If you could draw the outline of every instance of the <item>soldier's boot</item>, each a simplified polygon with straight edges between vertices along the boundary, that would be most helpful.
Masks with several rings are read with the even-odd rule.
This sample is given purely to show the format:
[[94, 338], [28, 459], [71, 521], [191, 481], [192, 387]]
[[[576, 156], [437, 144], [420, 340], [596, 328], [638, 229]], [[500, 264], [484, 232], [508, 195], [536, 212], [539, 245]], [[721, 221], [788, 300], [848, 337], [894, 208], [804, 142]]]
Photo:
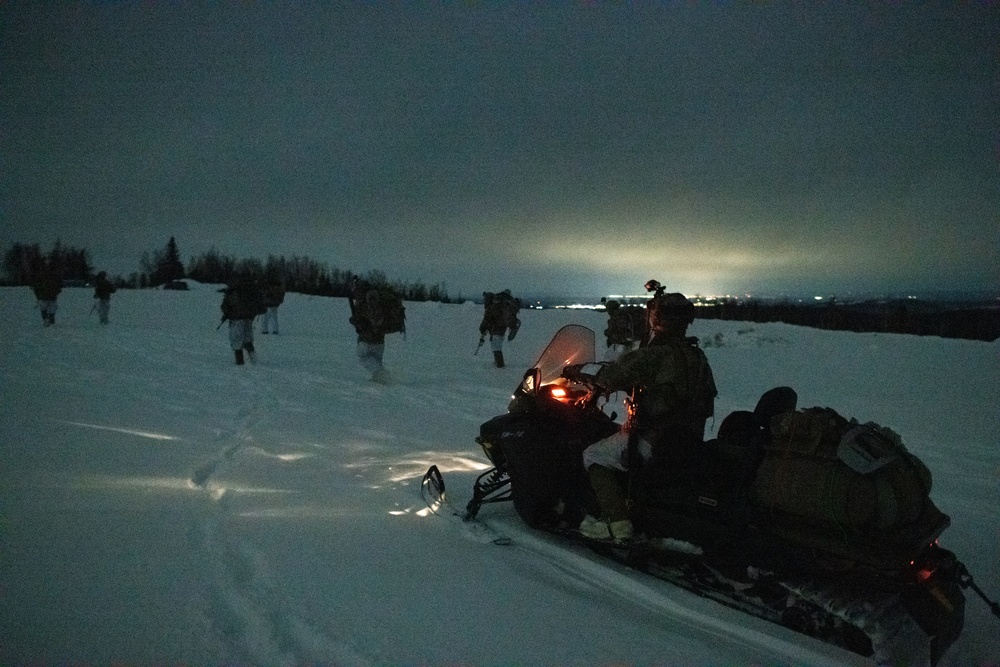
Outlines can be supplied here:
[[628, 516], [628, 503], [616, 471], [599, 465], [593, 465], [586, 471], [601, 510], [601, 517], [596, 519], [588, 515], [580, 525], [579, 530], [582, 535], [596, 539], [611, 539], [619, 543], [631, 541], [634, 537], [633, 525]]
[[249, 343], [245, 343], [244, 348], [247, 352], [249, 357], [249, 361], [252, 363], [256, 363], [255, 349], [253, 343], [247, 342]]
[[494, 355], [495, 365], [498, 368], [502, 368], [505, 366], [504, 359], [502, 351], [494, 351]]
[[619, 542], [626, 542], [632, 540], [635, 536], [632, 522], [628, 519], [625, 519], [620, 521], [612, 522], [609, 525], [610, 532], [613, 539]]
[[244, 360], [243, 349], [234, 350], [235, 362], [237, 365], [244, 365]]

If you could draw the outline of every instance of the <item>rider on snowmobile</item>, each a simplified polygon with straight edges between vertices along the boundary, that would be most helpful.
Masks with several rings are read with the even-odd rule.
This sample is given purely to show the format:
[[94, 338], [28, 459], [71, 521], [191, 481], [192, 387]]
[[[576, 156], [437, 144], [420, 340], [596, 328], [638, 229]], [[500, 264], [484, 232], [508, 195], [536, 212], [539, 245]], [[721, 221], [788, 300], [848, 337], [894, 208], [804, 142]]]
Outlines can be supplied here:
[[[597, 539], [627, 540], [633, 536], [633, 526], [629, 518], [627, 498], [619, 474], [628, 470], [630, 458], [636, 453], [645, 461], [657, 456], [671, 457], [671, 453], [692, 449], [703, 441], [706, 421], [714, 412], [714, 400], [717, 393], [713, 375], [704, 352], [697, 345], [697, 338], [685, 336], [694, 318], [694, 306], [683, 294], [665, 293], [657, 281], [649, 281], [646, 286], [649, 291], [657, 290], [647, 307], [650, 339], [646, 345], [606, 364], [566, 366], [562, 375], [572, 381], [589, 382], [607, 391], [633, 391], [637, 393], [632, 414], [620, 431], [589, 446], [583, 453], [583, 462], [601, 511], [601, 517], [586, 516], [579, 527], [581, 535]], [[630, 448], [630, 437], [635, 438]]]

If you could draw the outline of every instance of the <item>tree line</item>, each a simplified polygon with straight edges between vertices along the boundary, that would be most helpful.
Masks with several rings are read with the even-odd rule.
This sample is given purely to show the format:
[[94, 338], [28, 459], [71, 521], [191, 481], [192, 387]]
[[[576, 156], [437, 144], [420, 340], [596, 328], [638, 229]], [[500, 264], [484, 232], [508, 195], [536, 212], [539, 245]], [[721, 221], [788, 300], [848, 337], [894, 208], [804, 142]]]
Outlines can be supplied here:
[[46, 269], [52, 269], [66, 280], [88, 280], [92, 275], [93, 269], [86, 250], [64, 245], [58, 239], [50, 251], [44, 253], [38, 244], [24, 244], [16, 243], [4, 253], [3, 264], [4, 280], [3, 284], [12, 286], [29, 285]]
[[[761, 322], [781, 322], [824, 329], [869, 332], [901, 333], [989, 341], [1000, 339], [1000, 310], [997, 305], [914, 302], [906, 300], [857, 303], [830, 302], [822, 305], [735, 299], [698, 307], [698, 318]], [[172, 236], [164, 248], [142, 254], [139, 271], [129, 275], [109, 277], [120, 288], [150, 288], [186, 278], [209, 284], [230, 284], [242, 275], [263, 281], [275, 279], [283, 282], [287, 291], [322, 296], [346, 296], [352, 272], [335, 268], [306, 257], [237, 258], [212, 249], [183, 263], [175, 240]], [[11, 286], [31, 285], [43, 269], [52, 268], [66, 281], [90, 282], [95, 273], [88, 251], [63, 244], [58, 239], [47, 253], [37, 244], [13, 244], [3, 255], [3, 284]], [[432, 285], [392, 281], [382, 271], [372, 271], [360, 277], [374, 284], [389, 286], [405, 300], [461, 303], [463, 297], [450, 298], [443, 283]]]
[[942, 302], [901, 299], [890, 299], [850, 303], [831, 302], [821, 305], [781, 302], [729, 300], [696, 308], [697, 317], [701, 319], [716, 319], [764, 323], [779, 322], [822, 329], [859, 332], [899, 333], [985, 341], [994, 341], [1000, 338], [1000, 308], [997, 303], [974, 303]]
[[[199, 256], [192, 256], [186, 265], [182, 261], [176, 239], [172, 236], [164, 248], [144, 253], [140, 261], [140, 270], [126, 276], [117, 275], [108, 277], [116, 287], [138, 289], [151, 288], [187, 278], [203, 283], [229, 284], [242, 277], [263, 281], [282, 281], [287, 291], [322, 296], [346, 296], [353, 272], [330, 267], [326, 264], [306, 257], [294, 256], [290, 259], [272, 255], [263, 261], [257, 258], [238, 258], [220, 253], [214, 247]], [[12, 286], [31, 285], [43, 271], [53, 270], [68, 284], [78, 281], [89, 283], [97, 273], [87, 250], [65, 245], [58, 240], [47, 253], [37, 244], [14, 243], [3, 255], [3, 285]], [[426, 285], [421, 282], [393, 281], [383, 271], [374, 270], [360, 276], [370, 283], [389, 286], [404, 299], [411, 301], [462, 302], [461, 296], [454, 299], [448, 295], [445, 284]]]

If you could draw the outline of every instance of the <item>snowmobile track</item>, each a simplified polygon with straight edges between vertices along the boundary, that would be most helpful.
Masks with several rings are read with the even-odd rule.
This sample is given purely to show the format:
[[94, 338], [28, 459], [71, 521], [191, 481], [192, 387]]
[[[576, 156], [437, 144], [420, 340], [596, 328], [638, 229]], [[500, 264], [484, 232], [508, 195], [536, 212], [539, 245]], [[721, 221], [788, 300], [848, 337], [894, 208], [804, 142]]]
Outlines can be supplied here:
[[464, 536], [479, 543], [511, 547], [529, 553], [533, 558], [565, 576], [607, 593], [654, 614], [672, 625], [683, 624], [695, 632], [708, 634], [726, 641], [750, 647], [762, 653], [773, 651], [776, 643], [780, 645], [782, 657], [790, 664], [844, 665], [845, 656], [841, 648], [830, 644], [818, 644], [814, 652], [791, 642], [785, 642], [764, 630], [741, 623], [728, 622], [708, 609], [702, 610], [678, 598], [678, 591], [669, 585], [673, 583], [686, 591], [756, 617], [781, 625], [780, 615], [765, 616], [760, 613], [760, 604], [741, 604], [723, 596], [717, 596], [677, 573], [678, 581], [665, 576], [668, 569], [628, 554], [629, 549], [621, 545], [587, 539], [570, 530], [563, 532], [539, 530], [519, 525], [501, 527], [495, 522], [479, 518], [465, 520], [465, 513], [450, 502], [437, 466], [431, 466], [422, 483], [421, 497], [433, 513], [452, 522]]

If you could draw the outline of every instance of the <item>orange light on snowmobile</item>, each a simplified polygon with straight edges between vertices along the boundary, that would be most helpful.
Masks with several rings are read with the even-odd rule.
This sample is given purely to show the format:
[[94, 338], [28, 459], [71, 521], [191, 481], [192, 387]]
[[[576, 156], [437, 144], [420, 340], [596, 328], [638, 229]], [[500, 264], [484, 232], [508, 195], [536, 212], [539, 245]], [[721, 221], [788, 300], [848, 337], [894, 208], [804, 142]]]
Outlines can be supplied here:
[[[932, 578], [937, 570], [936, 566], [929, 563], [926, 563], [918, 568], [914, 573], [914, 576], [918, 583], [922, 583], [926, 582]], [[918, 566], [916, 560], [912, 560], [909, 565], [913, 568], [917, 568]]]
[[571, 403], [576, 397], [570, 389], [562, 385], [550, 384], [552, 385], [546, 385], [544, 389], [548, 396], [562, 403]]

